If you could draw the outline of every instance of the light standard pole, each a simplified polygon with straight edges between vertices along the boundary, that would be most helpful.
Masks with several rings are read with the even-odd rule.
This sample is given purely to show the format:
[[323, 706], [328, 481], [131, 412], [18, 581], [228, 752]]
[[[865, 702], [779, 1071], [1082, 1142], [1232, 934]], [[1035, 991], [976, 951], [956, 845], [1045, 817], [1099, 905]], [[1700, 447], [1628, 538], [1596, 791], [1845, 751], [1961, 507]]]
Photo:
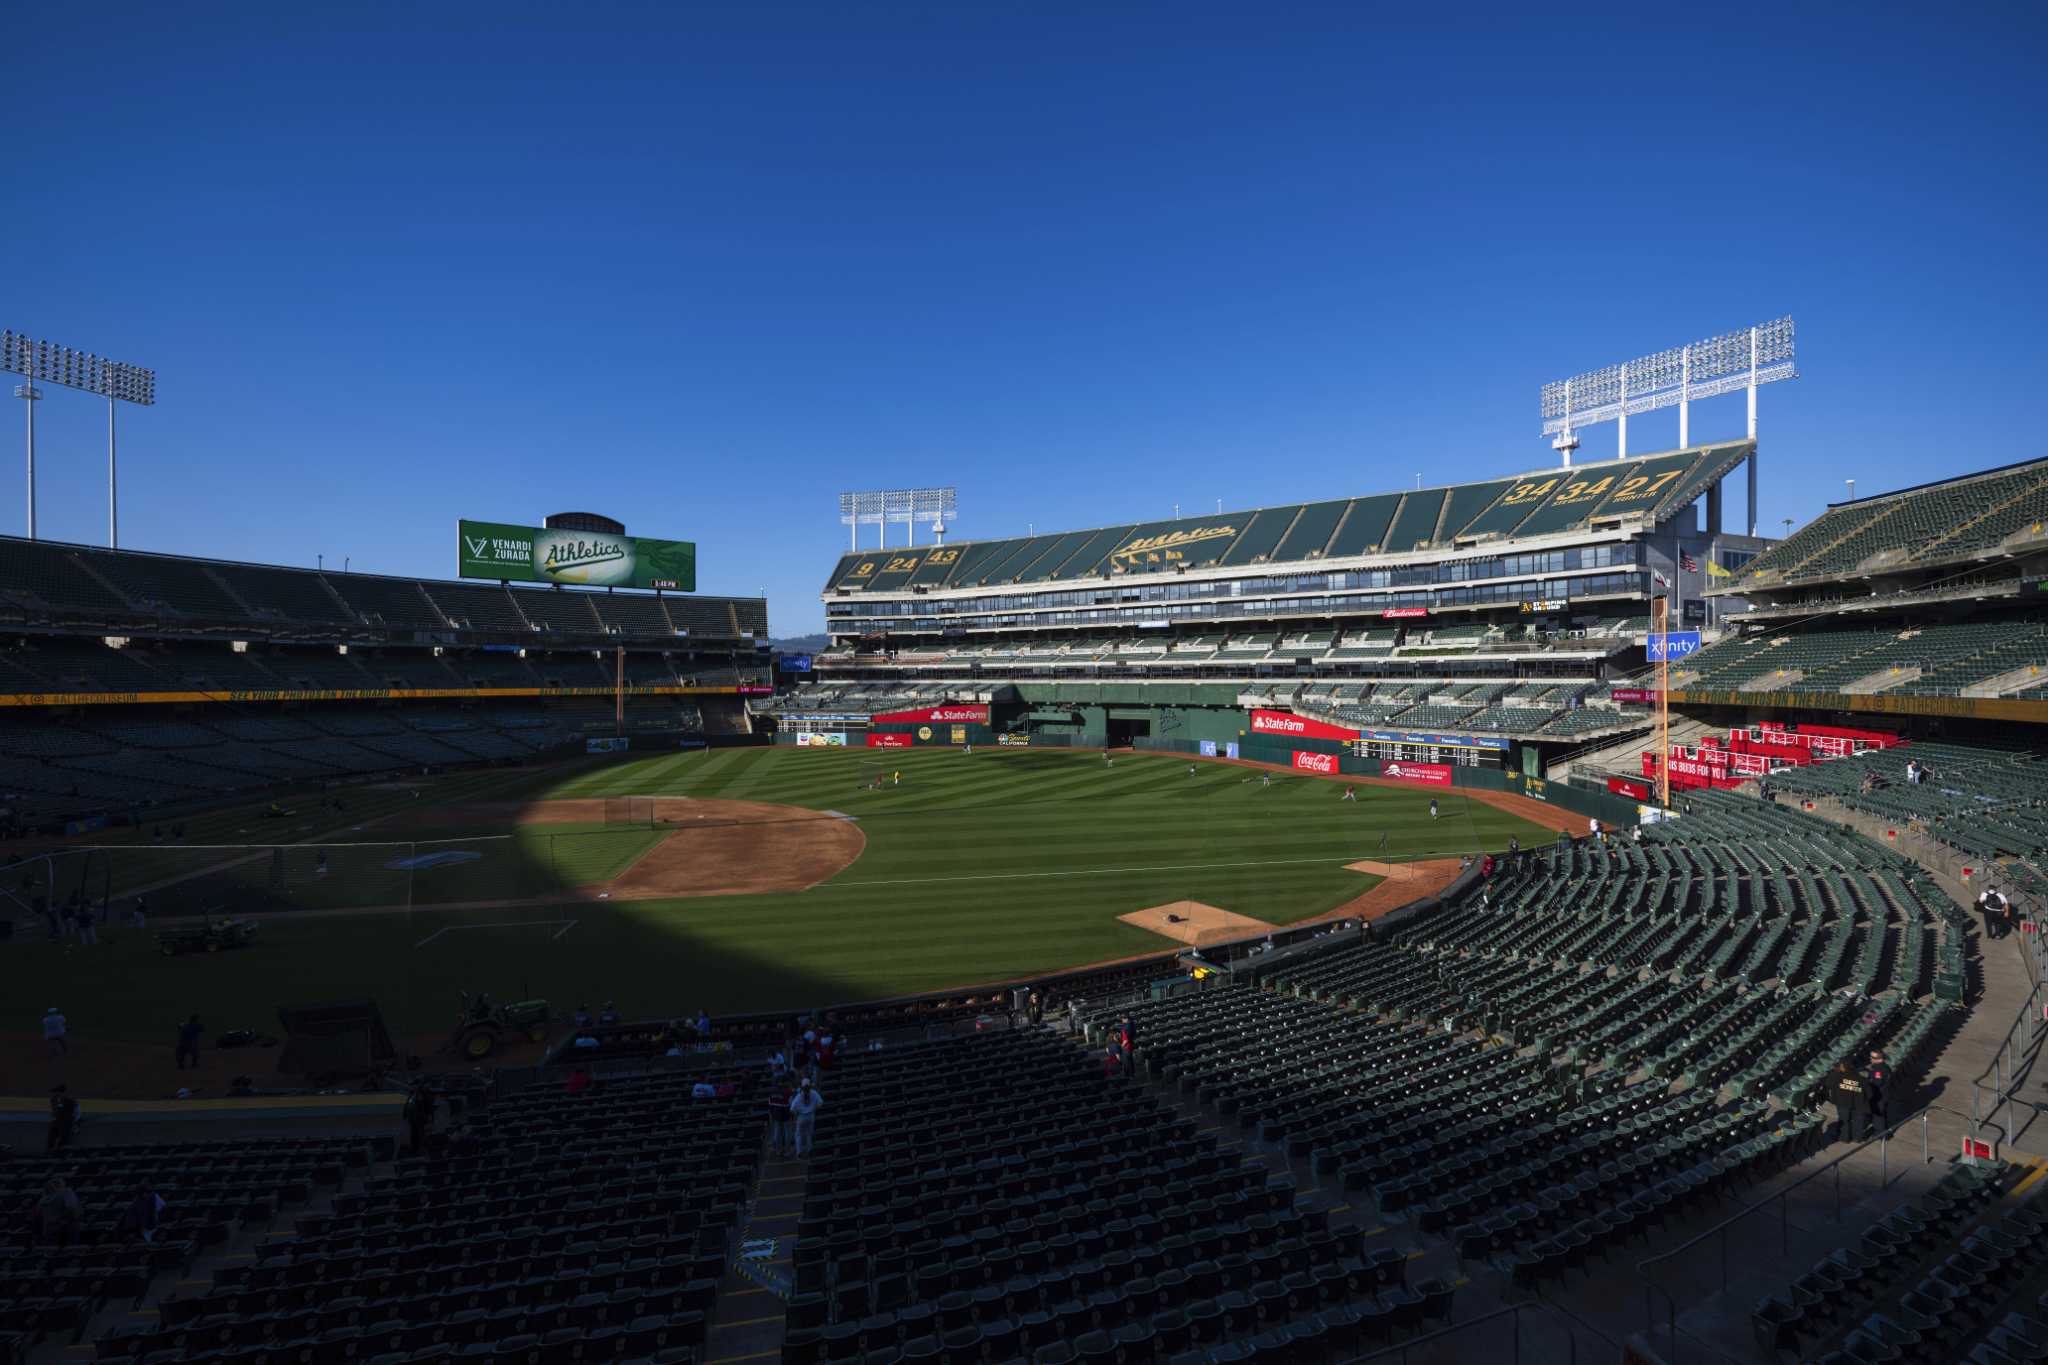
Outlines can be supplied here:
[[15, 386], [15, 396], [24, 400], [27, 414], [26, 433], [27, 538], [34, 541], [37, 537], [36, 475], [35, 454], [35, 403], [44, 396], [32, 383]]
[[109, 547], [118, 549], [117, 438], [116, 402], [125, 401], [144, 406], [154, 405], [154, 371], [9, 331], [0, 331], [0, 370], [20, 374], [29, 382], [15, 388], [15, 395], [27, 402], [28, 537], [36, 538], [34, 403], [44, 395], [35, 386], [38, 380], [103, 396], [108, 400], [107, 449]]

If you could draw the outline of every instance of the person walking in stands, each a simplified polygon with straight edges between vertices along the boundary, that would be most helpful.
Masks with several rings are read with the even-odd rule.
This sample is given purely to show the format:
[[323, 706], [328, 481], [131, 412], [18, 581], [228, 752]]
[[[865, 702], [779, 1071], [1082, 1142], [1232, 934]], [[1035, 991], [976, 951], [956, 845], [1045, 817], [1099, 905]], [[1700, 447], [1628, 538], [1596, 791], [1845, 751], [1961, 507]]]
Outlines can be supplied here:
[[199, 1065], [199, 1040], [204, 1030], [199, 1013], [193, 1013], [186, 1021], [178, 1026], [176, 1037], [175, 1059], [177, 1070], [187, 1069], [188, 1058], [191, 1069], [197, 1069]]
[[1496, 861], [1492, 854], [1488, 853], [1482, 857], [1480, 868], [1482, 878], [1490, 883], [1496, 869]]
[[772, 1157], [782, 1157], [788, 1151], [792, 1118], [791, 1103], [794, 1096], [785, 1071], [778, 1067], [772, 1073], [767, 1095], [769, 1152]]
[[1874, 1049], [1869, 1052], [1869, 1061], [1862, 1074], [1869, 1110], [1869, 1117], [1874, 1129], [1873, 1136], [1882, 1136], [1888, 1129], [1889, 1072], [1882, 1051]]
[[807, 1076], [800, 1083], [796, 1093], [790, 1100], [789, 1109], [794, 1118], [794, 1154], [799, 1160], [811, 1155], [816, 1113], [822, 1102], [822, 1096]]
[[1976, 905], [1983, 917], [1985, 936], [1989, 939], [1999, 939], [2005, 937], [2009, 924], [2009, 899], [1994, 886], [1990, 886], [1977, 898]]
[[1106, 1045], [1103, 1060], [1103, 1074], [1105, 1080], [1113, 1082], [1121, 1078], [1123, 1067], [1123, 1055], [1122, 1050], [1116, 1038], [1112, 1037]]
[[405, 1102], [403, 1113], [409, 1132], [410, 1151], [416, 1155], [424, 1153], [427, 1135], [432, 1126], [438, 1098], [431, 1086], [423, 1079], [413, 1085]]
[[49, 1126], [46, 1135], [46, 1152], [55, 1152], [69, 1145], [77, 1126], [80, 1110], [79, 1102], [68, 1094], [68, 1086], [60, 1084], [51, 1089]]
[[52, 1057], [68, 1053], [68, 1020], [57, 1008], [53, 1006], [48, 1008], [42, 1020], [42, 1030], [47, 1052]]
[[82, 945], [96, 945], [98, 941], [97, 931], [90, 902], [81, 901], [73, 907], [71, 914], [73, 926]]
[[141, 896], [137, 896], [133, 906], [131, 918], [132, 927], [138, 930], [146, 930], [147, 922], [147, 908], [145, 899]]
[[1597, 817], [1589, 817], [1589, 836], [1597, 842], [1604, 842], [1604, 832], [1602, 824]]
[[1034, 987], [1027, 998], [1026, 1011], [1027, 1022], [1034, 1028], [1042, 1025], [1044, 1016], [1044, 1001], [1039, 991]]

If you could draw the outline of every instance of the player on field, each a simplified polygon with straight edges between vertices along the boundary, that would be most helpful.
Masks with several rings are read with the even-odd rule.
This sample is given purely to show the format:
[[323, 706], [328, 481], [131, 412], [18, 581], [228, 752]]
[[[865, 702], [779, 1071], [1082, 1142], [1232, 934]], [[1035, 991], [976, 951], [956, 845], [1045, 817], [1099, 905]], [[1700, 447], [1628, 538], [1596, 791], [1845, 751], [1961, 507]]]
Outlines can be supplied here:
[[1429, 814], [1431, 819], [1435, 820], [1439, 818], [1439, 810], [1438, 801], [1433, 797], [1429, 803]]
[[1356, 802], [1356, 797], [1355, 785], [1347, 784], [1341, 799], [1348, 802]]
[[1261, 783], [1263, 789], [1271, 786], [1272, 782], [1272, 777], [1270, 772], [1263, 772], [1261, 775]]

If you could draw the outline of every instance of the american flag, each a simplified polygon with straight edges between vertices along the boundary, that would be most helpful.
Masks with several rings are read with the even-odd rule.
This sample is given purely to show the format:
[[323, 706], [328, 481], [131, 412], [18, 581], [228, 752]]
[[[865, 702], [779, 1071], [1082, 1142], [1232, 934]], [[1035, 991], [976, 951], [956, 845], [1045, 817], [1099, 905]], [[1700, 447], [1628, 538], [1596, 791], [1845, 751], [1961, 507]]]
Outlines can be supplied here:
[[1689, 555], [1682, 555], [1681, 560], [1681, 565], [1684, 572], [1691, 573], [1699, 573], [1699, 565], [1697, 559]]

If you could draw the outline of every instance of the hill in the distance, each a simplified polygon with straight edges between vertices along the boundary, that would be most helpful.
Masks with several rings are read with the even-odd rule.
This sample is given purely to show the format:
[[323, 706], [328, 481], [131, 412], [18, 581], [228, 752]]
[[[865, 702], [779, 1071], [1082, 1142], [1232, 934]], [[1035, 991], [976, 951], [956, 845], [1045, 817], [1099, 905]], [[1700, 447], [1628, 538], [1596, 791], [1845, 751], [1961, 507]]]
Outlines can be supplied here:
[[779, 639], [770, 639], [769, 644], [772, 649], [790, 653], [814, 653], [824, 651], [829, 646], [829, 637], [823, 632]]

